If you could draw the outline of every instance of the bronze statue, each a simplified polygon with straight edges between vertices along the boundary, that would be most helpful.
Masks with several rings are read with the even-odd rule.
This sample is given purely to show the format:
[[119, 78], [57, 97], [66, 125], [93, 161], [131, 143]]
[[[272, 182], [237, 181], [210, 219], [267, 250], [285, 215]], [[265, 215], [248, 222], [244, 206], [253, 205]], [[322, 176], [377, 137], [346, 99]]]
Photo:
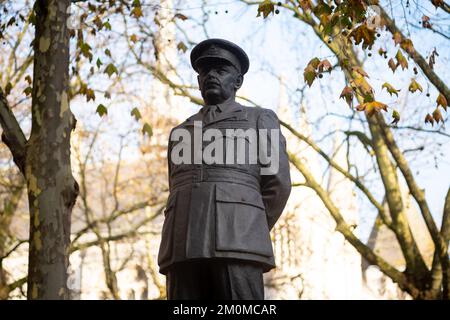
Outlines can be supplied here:
[[198, 74], [198, 83], [205, 105], [200, 111], [171, 130], [168, 148], [169, 196], [167, 203], [158, 260], [161, 273], [167, 275], [167, 299], [264, 299], [263, 273], [275, 267], [272, 245], [269, 233], [280, 216], [285, 206], [291, 190], [291, 184], [285, 137], [281, 133], [278, 118], [271, 109], [243, 106], [235, 101], [236, 91], [242, 86], [243, 78], [249, 67], [249, 60], [245, 52], [234, 43], [221, 39], [208, 39], [195, 46], [190, 55], [192, 67]]

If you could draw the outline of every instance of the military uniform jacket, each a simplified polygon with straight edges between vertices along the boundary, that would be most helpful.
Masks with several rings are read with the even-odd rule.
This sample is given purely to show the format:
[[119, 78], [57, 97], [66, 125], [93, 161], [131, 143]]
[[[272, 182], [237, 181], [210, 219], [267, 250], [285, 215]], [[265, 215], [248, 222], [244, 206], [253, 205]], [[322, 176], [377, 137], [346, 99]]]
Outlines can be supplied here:
[[[166, 274], [168, 267], [174, 263], [192, 259], [213, 258], [217, 257], [243, 259], [261, 263], [264, 273], [275, 267], [271, 238], [269, 233], [280, 216], [285, 206], [291, 190], [291, 183], [285, 137], [281, 133], [279, 122], [275, 112], [269, 109], [244, 106], [234, 102], [222, 106], [222, 111], [211, 121], [207, 122], [201, 110], [176, 127], [171, 130], [171, 137], [177, 128], [186, 130], [194, 137], [194, 126], [200, 124], [203, 131], [213, 128], [221, 131], [224, 141], [229, 138], [225, 129], [269, 129], [279, 129], [279, 138], [274, 142], [272, 136], [267, 137], [268, 150], [271, 143], [279, 143], [279, 171], [270, 175], [261, 175], [261, 168], [265, 165], [260, 163], [248, 163], [250, 148], [246, 150], [246, 164], [190, 163], [174, 164], [171, 160], [172, 149], [179, 143], [191, 144], [192, 148], [195, 141], [169, 141], [168, 150], [169, 195], [164, 213], [165, 216], [158, 258], [161, 273]], [[248, 148], [249, 139], [245, 137], [238, 137], [244, 145]], [[201, 151], [210, 142], [201, 142]], [[236, 149], [240, 144], [235, 140]]]

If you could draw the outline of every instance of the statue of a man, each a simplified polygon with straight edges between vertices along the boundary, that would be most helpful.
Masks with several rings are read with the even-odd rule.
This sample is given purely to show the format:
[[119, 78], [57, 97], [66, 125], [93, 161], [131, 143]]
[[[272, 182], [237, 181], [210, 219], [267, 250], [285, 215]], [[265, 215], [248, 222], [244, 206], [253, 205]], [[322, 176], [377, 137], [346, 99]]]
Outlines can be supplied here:
[[278, 117], [271, 109], [243, 106], [235, 101], [236, 91], [243, 85], [243, 76], [249, 69], [249, 60], [245, 52], [234, 43], [221, 39], [208, 39], [195, 46], [190, 56], [193, 69], [198, 73], [198, 83], [204, 102], [204, 108], [171, 130], [168, 147], [169, 197], [167, 203], [158, 260], [161, 273], [166, 275], [168, 299], [264, 299], [263, 273], [275, 267], [273, 250], [269, 232], [281, 215], [291, 191], [291, 181], [285, 139], [281, 133]]

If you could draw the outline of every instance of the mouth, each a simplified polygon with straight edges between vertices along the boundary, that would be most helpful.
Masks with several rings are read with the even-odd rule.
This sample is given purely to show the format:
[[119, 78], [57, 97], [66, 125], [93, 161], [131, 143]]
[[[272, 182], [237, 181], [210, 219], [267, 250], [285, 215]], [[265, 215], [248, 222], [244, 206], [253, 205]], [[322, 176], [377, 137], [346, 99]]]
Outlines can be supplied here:
[[209, 82], [205, 82], [205, 87], [217, 87], [221, 85], [218, 82], [214, 81], [207, 81]]

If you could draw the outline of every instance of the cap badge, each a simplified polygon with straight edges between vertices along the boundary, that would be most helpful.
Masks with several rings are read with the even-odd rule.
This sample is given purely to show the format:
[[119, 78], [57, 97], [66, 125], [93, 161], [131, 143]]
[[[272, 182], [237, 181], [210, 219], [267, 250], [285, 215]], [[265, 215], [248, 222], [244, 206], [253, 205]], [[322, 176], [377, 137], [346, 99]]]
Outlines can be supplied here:
[[206, 50], [206, 54], [209, 55], [217, 55], [219, 52], [218, 47], [214, 45], [212, 45]]

